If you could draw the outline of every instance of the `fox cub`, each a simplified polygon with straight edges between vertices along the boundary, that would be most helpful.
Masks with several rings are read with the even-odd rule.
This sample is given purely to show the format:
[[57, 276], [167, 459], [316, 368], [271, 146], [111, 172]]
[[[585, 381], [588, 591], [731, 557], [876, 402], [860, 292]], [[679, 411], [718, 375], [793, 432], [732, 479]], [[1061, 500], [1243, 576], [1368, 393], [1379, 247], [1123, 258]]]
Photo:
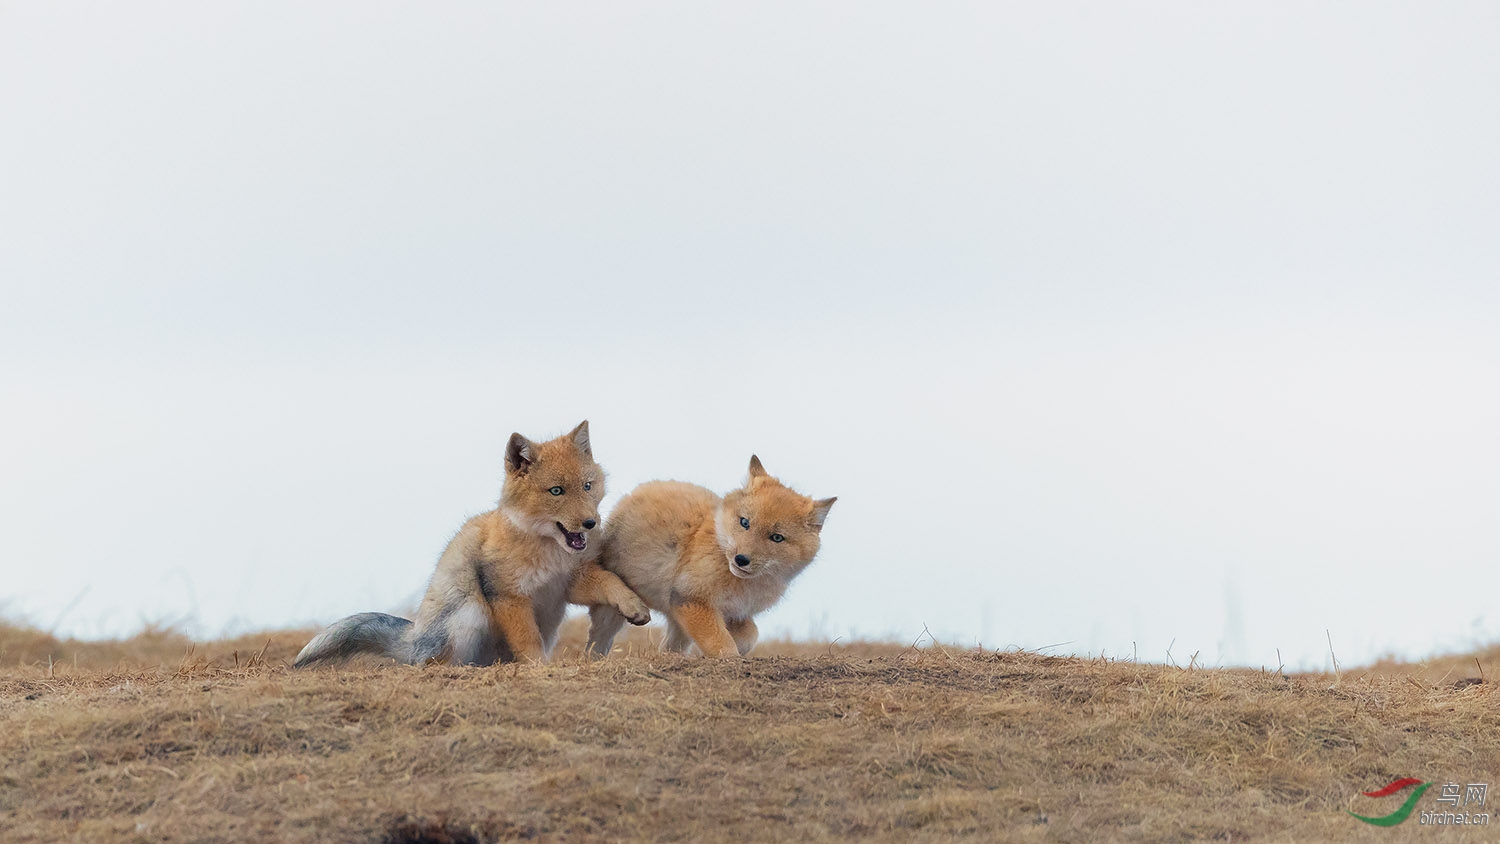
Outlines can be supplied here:
[[[835, 498], [814, 500], [790, 489], [768, 474], [757, 457], [750, 457], [748, 484], [722, 498], [706, 488], [676, 481], [653, 481], [637, 487], [614, 508], [600, 558], [584, 566], [583, 575], [616, 574], [650, 606], [666, 615], [669, 629], [662, 648], [680, 653], [693, 643], [708, 657], [747, 655], [759, 637], [753, 616], [778, 602], [789, 584], [813, 559], [820, 547], [820, 533]], [[599, 656], [610, 652], [614, 638], [629, 616], [620, 611], [620, 603], [597, 601], [591, 607], [590, 648]]]
[[600, 553], [598, 505], [605, 493], [604, 472], [592, 457], [587, 420], [566, 435], [537, 444], [518, 433], [512, 434], [505, 449], [505, 475], [498, 508], [467, 520], [442, 553], [414, 621], [382, 613], [360, 613], [338, 621], [311, 640], [295, 659], [295, 667], [362, 654], [381, 654], [412, 665], [430, 661], [480, 665], [521, 660], [540, 661], [550, 654], [568, 601], [607, 606], [636, 625], [650, 620], [648, 608], [614, 575], [594, 567], [585, 572], [579, 569]]

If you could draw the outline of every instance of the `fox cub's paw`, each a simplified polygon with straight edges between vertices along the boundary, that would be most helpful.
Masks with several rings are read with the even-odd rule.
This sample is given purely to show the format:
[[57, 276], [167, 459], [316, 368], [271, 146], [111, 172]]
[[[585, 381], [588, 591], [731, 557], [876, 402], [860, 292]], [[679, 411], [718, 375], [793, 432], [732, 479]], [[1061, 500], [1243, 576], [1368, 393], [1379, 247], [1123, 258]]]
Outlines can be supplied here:
[[651, 620], [650, 608], [638, 597], [633, 594], [629, 598], [621, 601], [615, 608], [633, 625], [640, 626], [648, 624]]

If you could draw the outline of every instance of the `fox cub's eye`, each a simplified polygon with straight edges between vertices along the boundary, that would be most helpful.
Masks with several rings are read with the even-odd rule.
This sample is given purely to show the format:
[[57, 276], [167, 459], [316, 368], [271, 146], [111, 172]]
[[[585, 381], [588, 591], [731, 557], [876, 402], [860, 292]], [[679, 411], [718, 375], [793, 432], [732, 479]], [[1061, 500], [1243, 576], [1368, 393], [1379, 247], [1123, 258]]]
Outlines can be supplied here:
[[748, 529], [750, 524], [748, 518], [741, 517], [739, 521], [743, 529]]
[[549, 489], [550, 494], [555, 496], [559, 496], [564, 493], [564, 489], [560, 486], [554, 486]]
[[587, 491], [591, 490], [592, 485], [592, 481], [586, 481], [583, 486], [584, 490]]
[[779, 543], [784, 541], [785, 537], [778, 533], [773, 533], [768, 537], [774, 542]]

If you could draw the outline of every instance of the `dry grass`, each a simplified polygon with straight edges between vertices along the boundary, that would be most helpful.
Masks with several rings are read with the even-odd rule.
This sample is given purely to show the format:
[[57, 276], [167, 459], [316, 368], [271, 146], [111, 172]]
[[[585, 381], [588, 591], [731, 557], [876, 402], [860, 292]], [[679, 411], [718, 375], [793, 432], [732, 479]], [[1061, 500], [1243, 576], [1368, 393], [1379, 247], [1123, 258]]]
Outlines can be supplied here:
[[[1493, 682], [1455, 686], [1467, 657], [1421, 666], [1382, 665], [1332, 676], [1232, 670], [1195, 670], [1094, 660], [874, 644], [814, 645], [767, 643], [762, 656], [736, 664], [657, 655], [638, 630], [622, 654], [597, 663], [579, 659], [575, 624], [552, 665], [469, 669], [368, 665], [294, 672], [285, 667], [309, 631], [281, 632], [197, 646], [165, 630], [114, 643], [58, 642], [34, 631], [0, 627], [0, 834], [6, 841], [645, 841], [819, 840], [848, 837], [883, 841], [1010, 840], [1104, 841], [1387, 840], [1404, 832], [1367, 827], [1344, 815], [1344, 808], [1379, 814], [1395, 807], [1355, 795], [1398, 776], [1500, 784], [1500, 699]], [[1496, 828], [1422, 830], [1448, 841], [1496, 840]], [[1484, 673], [1494, 677], [1500, 651], [1478, 654]]]

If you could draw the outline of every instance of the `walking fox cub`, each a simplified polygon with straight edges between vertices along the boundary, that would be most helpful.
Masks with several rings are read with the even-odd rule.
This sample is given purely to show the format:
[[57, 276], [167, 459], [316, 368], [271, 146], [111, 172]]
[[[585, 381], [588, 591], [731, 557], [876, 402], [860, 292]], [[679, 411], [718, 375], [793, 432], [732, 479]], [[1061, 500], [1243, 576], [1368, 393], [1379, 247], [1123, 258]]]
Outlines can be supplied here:
[[605, 606], [636, 625], [649, 622], [649, 609], [615, 576], [596, 567], [584, 573], [580, 568], [600, 553], [598, 505], [605, 492], [603, 469], [593, 460], [587, 420], [566, 435], [538, 444], [514, 432], [504, 452], [506, 473], [498, 508], [467, 520], [442, 553], [414, 621], [382, 613], [361, 613], [338, 621], [312, 639], [294, 660], [297, 667], [363, 653], [381, 654], [412, 665], [429, 661], [482, 665], [520, 660], [540, 661], [551, 652], [568, 600]]
[[[616, 574], [651, 607], [667, 615], [668, 632], [662, 648], [680, 653], [693, 643], [707, 656], [747, 655], [759, 637], [753, 616], [779, 601], [788, 585], [813, 559], [820, 547], [820, 533], [835, 498], [815, 500], [795, 492], [768, 474], [756, 456], [750, 457], [748, 484], [722, 497], [701, 486], [672, 481], [654, 481], [639, 486], [614, 507], [600, 558], [582, 568], [581, 576]], [[591, 607], [590, 649], [601, 656], [610, 652], [614, 637], [628, 618], [613, 602], [595, 601]]]

